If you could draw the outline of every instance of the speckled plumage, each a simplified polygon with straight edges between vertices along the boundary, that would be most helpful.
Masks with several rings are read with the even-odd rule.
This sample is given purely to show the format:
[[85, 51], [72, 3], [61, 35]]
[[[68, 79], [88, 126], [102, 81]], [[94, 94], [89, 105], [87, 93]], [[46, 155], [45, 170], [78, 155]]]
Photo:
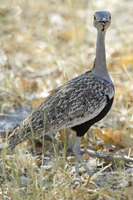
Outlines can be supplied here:
[[11, 146], [19, 143], [24, 140], [28, 137], [30, 137], [31, 131], [32, 130], [34, 134], [35, 138], [41, 137], [44, 130], [45, 130], [45, 134], [49, 134], [53, 132], [57, 132], [58, 130], [66, 128], [70, 128], [83, 123], [93, 118], [99, 114], [107, 104], [107, 100], [106, 95], [111, 99], [114, 95], [114, 89], [112, 84], [101, 78], [95, 76], [91, 74], [91, 71], [89, 71], [69, 81], [57, 89], [52, 93], [41, 103], [39, 107], [32, 111], [32, 112], [28, 118], [24, 120], [22, 124], [9, 136], [9, 142]]

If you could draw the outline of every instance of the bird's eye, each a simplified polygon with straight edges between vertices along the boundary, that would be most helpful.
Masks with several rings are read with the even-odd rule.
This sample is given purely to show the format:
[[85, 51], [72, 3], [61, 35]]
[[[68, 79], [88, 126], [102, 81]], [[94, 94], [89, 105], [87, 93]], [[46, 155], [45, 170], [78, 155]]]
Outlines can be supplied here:
[[111, 20], [111, 16], [109, 16], [109, 20]]
[[96, 16], [94, 14], [94, 20], [96, 20]]

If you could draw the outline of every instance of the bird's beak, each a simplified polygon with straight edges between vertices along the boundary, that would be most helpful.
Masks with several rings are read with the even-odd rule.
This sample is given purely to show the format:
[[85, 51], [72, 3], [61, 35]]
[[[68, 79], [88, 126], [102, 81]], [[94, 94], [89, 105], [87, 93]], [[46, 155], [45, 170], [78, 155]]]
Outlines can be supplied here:
[[102, 26], [102, 30], [100, 31], [104, 31], [105, 29], [105, 27], [108, 22], [108, 20], [104, 18], [100, 19], [102, 20], [99, 20], [98, 24]]
[[98, 23], [105, 25], [107, 22], [108, 24], [108, 19], [107, 21], [104, 17], [103, 19], [101, 19]]

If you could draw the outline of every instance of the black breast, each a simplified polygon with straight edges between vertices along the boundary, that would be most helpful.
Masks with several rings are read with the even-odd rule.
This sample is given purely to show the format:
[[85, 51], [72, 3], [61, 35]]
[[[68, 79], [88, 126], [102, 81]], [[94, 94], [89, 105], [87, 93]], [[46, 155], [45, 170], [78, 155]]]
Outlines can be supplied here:
[[99, 121], [103, 118], [104, 118], [104, 117], [109, 111], [112, 105], [114, 97], [111, 99], [109, 99], [108, 95], [107, 98], [107, 104], [104, 108], [97, 116], [90, 120], [79, 125], [72, 127], [72, 130], [76, 131], [78, 137], [80, 137], [84, 135], [92, 125]]

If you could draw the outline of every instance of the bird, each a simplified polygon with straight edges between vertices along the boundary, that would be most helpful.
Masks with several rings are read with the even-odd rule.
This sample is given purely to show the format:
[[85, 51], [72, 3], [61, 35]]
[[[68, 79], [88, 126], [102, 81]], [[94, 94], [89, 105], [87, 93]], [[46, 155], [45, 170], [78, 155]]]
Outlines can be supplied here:
[[73, 153], [75, 157], [75, 171], [76, 177], [79, 177], [79, 163], [83, 166], [88, 174], [90, 174], [90, 169], [84, 161], [80, 152], [80, 145], [81, 139], [93, 124], [97, 123], [99, 121], [108, 113], [111, 108], [113, 102], [114, 96], [114, 85], [112, 81], [108, 72], [106, 62], [105, 39], [106, 32], [111, 23], [111, 16], [110, 12], [106, 11], [97, 11], [94, 15], [94, 19], [93, 24], [97, 31], [96, 51], [96, 55], [92, 69], [70, 80], [59, 87], [53, 92], [36, 108], [35, 108], [25, 120], [8, 136], [8, 148], [12, 150], [16, 147], [15, 146], [28, 138], [39, 138], [43, 139], [48, 138], [50, 134], [58, 132], [59, 130], [69, 128], [76, 132], [76, 139], [75, 143], [73, 147]]

